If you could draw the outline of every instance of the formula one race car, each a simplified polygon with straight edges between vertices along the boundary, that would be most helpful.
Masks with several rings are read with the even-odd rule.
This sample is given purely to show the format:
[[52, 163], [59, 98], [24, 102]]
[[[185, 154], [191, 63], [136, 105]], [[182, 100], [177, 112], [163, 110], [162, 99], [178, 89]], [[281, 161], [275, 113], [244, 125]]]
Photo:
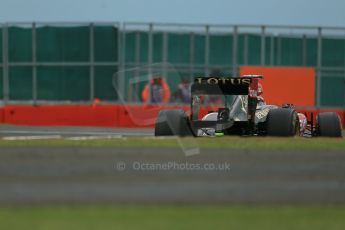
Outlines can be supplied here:
[[[312, 113], [309, 120], [305, 114], [297, 112], [292, 104], [286, 104], [281, 106], [273, 105], [267, 105], [261, 96], [262, 88], [259, 82], [264, 76], [252, 75], [247, 75], [239, 78], [226, 78], [220, 77], [196, 78], [191, 87], [191, 112], [189, 116], [182, 110], [163, 110], [159, 112], [155, 127], [155, 136], [210, 136], [239, 135], [246, 136], [250, 135], [257, 136], [301, 136], [312, 137], [317, 136], [338, 137], [342, 136], [341, 120], [337, 114], [332, 112], [322, 113], [318, 113], [315, 125]], [[199, 112], [207, 100], [213, 103], [211, 107], [216, 109], [208, 112], [205, 116], [200, 117]]]

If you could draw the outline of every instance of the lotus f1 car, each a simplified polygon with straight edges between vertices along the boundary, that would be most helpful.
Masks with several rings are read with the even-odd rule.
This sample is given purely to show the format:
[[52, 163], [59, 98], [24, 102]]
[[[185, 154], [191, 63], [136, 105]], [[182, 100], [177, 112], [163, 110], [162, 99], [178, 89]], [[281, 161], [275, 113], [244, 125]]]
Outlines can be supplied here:
[[[163, 110], [159, 112], [155, 126], [155, 136], [218, 136], [227, 135], [280, 136], [301, 136], [312, 137], [317, 136], [338, 137], [342, 136], [341, 120], [337, 114], [332, 112], [323, 113], [319, 113], [316, 118], [316, 123], [314, 124], [313, 114], [309, 115], [309, 120], [306, 115], [295, 110], [294, 106], [290, 104], [286, 104], [281, 106], [273, 105], [267, 105], [258, 94], [259, 88], [259, 81], [264, 76], [251, 75], [247, 75], [239, 78], [218, 78], [214, 77], [204, 78], [196, 78], [191, 88], [191, 111], [189, 116], [184, 110]], [[203, 117], [199, 116], [200, 109], [206, 97], [218, 97], [218, 105], [216, 110], [210, 111]]]

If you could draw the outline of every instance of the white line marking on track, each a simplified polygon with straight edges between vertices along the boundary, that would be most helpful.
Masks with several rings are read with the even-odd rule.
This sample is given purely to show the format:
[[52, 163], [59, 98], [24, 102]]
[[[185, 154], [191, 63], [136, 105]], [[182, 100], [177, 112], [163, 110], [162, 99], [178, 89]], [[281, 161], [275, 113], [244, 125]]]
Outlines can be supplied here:
[[68, 137], [67, 137], [63, 139], [70, 140], [90, 140], [107, 139], [123, 139], [123, 136], [119, 135], [109, 135], [107, 136], [84, 136]]
[[91, 132], [87, 131], [83, 132], [79, 131], [58, 131], [38, 130], [27, 131], [23, 130], [0, 130], [0, 134], [19, 134], [26, 135], [24, 134], [37, 135], [77, 135], [81, 136], [85, 135], [100, 136], [98, 135], [105, 136], [109, 136], [107, 135], [116, 136], [120, 135], [123, 136], [153, 136], [153, 134], [149, 133], [133, 133], [105, 132], [97, 132], [93, 131]]
[[53, 139], [59, 139], [63, 138], [59, 135], [46, 135], [44, 136], [11, 136], [3, 137], [2, 140], [10, 141], [19, 140], [36, 140]]
[[143, 139], [150, 140], [155, 140], [159, 139], [157, 140], [163, 139], [161, 140], [170, 139], [176, 139], [179, 137], [175, 136], [146, 136], [144, 137], [143, 138]]

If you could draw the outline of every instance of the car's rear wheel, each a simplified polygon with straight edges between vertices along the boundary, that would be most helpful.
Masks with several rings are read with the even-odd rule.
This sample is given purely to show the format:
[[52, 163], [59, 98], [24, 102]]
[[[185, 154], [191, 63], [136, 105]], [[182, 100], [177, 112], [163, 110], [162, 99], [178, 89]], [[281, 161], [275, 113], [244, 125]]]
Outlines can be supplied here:
[[266, 121], [266, 127], [267, 135], [270, 136], [292, 136], [299, 135], [299, 124], [298, 115], [296, 111], [290, 108], [276, 108], [278, 109], [274, 109], [270, 110]]
[[322, 112], [324, 113], [319, 113], [317, 117], [316, 124], [317, 133], [319, 136], [328, 137], [341, 137], [342, 135], [341, 121], [337, 113], [331, 112]]
[[155, 136], [190, 136], [192, 135], [192, 131], [188, 121], [188, 117], [184, 111], [182, 110], [163, 110], [159, 112], [156, 122], [155, 127]]

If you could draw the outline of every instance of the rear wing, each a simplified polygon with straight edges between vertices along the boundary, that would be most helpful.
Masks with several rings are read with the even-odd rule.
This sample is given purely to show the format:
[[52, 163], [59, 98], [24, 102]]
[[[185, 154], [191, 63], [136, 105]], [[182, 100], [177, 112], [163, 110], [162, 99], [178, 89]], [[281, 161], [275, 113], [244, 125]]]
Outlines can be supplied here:
[[194, 82], [191, 87], [191, 91], [192, 95], [249, 95], [249, 89], [252, 83], [257, 84], [258, 80], [263, 78], [263, 76], [257, 75], [246, 75], [239, 78], [223, 77], [199, 77], [195, 78]]

